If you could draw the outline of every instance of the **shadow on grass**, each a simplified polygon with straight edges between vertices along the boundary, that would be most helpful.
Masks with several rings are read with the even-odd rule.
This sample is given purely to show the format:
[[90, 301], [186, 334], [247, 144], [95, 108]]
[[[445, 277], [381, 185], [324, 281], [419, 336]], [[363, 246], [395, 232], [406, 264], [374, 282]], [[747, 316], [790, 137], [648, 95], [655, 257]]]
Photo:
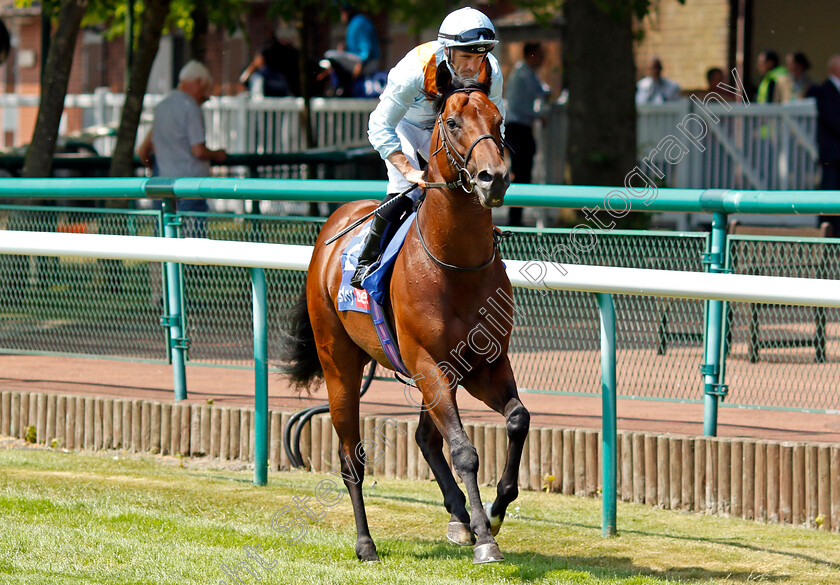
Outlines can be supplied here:
[[[655, 578], [670, 582], [707, 582], [722, 579], [749, 582], [755, 581], [758, 576], [755, 572], [714, 571], [701, 567], [676, 567], [664, 570], [636, 564], [629, 557], [544, 555], [539, 553], [524, 553], [504, 552], [506, 565], [514, 567], [515, 571], [506, 573], [506, 580], [517, 578], [524, 582], [551, 577], [551, 573], [558, 571], [571, 571], [585, 573], [596, 579], [618, 579], [642, 576]], [[472, 560], [472, 547], [455, 548], [451, 545], [430, 543], [425, 546], [425, 552], [415, 555], [418, 559], [443, 561], [462, 556], [466, 559]], [[785, 574], [772, 575], [760, 574], [761, 582], [779, 582], [788, 581], [792, 576]]]

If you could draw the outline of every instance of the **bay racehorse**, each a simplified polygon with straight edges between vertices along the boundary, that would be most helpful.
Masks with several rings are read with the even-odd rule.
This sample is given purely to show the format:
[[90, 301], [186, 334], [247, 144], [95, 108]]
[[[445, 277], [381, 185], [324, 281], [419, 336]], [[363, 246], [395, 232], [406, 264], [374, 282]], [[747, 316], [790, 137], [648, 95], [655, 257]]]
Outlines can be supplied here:
[[[388, 312], [405, 366], [417, 387], [420, 418], [415, 438], [443, 493], [445, 507], [451, 515], [446, 537], [455, 544], [474, 545], [474, 562], [481, 563], [504, 559], [494, 538], [502, 523], [508, 506], [518, 495], [518, 470], [531, 416], [520, 401], [507, 353], [513, 321], [512, 289], [497, 248], [490, 208], [501, 206], [510, 181], [502, 150], [501, 115], [488, 97], [489, 68], [485, 66], [476, 80], [453, 80], [444, 66], [437, 71], [436, 120], [431, 140], [431, 154], [426, 174], [426, 195], [393, 267]], [[378, 555], [369, 531], [362, 494], [365, 459], [359, 428], [359, 389], [365, 365], [372, 359], [390, 368], [368, 315], [337, 309], [337, 295], [341, 279], [340, 256], [353, 231], [327, 246], [324, 242], [377, 206], [372, 200], [343, 205], [327, 220], [316, 242], [304, 290], [297, 306], [283, 357], [285, 372], [299, 389], [307, 389], [324, 378], [327, 386], [331, 419], [340, 440], [341, 472], [351, 498], [357, 528], [356, 555], [363, 561], [377, 561]], [[455, 397], [458, 385], [505, 417], [509, 446], [495, 501], [482, 507], [477, 480], [479, 458], [462, 425]], [[443, 439], [449, 444], [452, 462], [466, 489], [467, 498], [458, 486], [443, 453]]]

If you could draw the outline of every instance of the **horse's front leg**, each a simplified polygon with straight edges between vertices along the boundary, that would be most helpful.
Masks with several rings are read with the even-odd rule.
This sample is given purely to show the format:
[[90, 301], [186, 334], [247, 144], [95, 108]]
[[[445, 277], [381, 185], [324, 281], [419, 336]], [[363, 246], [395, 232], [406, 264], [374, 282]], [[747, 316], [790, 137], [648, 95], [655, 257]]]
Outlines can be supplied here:
[[518, 496], [518, 477], [522, 454], [530, 423], [530, 414], [519, 399], [515, 392], [507, 401], [503, 410], [506, 422], [506, 430], [509, 441], [507, 457], [505, 467], [497, 485], [497, 497], [493, 504], [487, 503], [485, 507], [489, 517], [491, 526], [491, 531], [494, 536], [498, 533], [504, 520], [507, 508]]
[[505, 355], [492, 366], [477, 374], [474, 378], [464, 385], [471, 394], [505, 417], [508, 440], [508, 452], [505, 466], [497, 485], [497, 499], [491, 504], [486, 502], [485, 510], [489, 519], [492, 536], [498, 534], [505, 517], [507, 508], [518, 496], [518, 478], [521, 459], [530, 424], [530, 414], [520, 400], [509, 361]]
[[474, 552], [474, 563], [482, 563], [500, 561], [504, 558], [490, 530], [490, 523], [481, 501], [478, 485], [479, 460], [477, 451], [470, 441], [461, 422], [453, 392], [441, 389], [435, 385], [420, 386], [427, 404], [432, 404], [429, 414], [440, 432], [449, 444], [452, 462], [464, 485], [470, 505], [470, 528], [476, 537]]

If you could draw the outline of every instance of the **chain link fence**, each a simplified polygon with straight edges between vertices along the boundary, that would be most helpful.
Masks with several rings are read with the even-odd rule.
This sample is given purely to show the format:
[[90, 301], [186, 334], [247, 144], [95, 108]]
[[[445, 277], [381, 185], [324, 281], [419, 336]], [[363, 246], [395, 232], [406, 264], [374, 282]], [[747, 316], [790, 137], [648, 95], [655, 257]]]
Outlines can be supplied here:
[[[0, 352], [61, 354], [166, 362], [169, 342], [159, 319], [165, 312], [161, 264], [140, 262], [0, 255]], [[738, 303], [729, 305], [725, 350], [729, 403], [793, 409], [840, 409], [840, 401], [833, 389], [838, 376], [840, 317], [836, 310]], [[616, 295], [618, 392], [621, 396], [657, 400], [702, 401], [701, 367], [704, 352], [705, 302], [698, 300]], [[557, 394], [600, 394], [599, 316], [596, 303], [589, 293], [536, 291], [516, 288], [514, 294], [518, 314], [509, 352], [521, 390]], [[515, 228], [513, 237], [501, 241], [500, 248], [504, 258], [665, 270], [703, 271], [708, 233], [602, 230], [583, 245], [573, 230]], [[191, 363], [250, 368], [252, 358], [250, 281], [247, 268], [184, 265], [183, 269], [183, 302]], [[840, 241], [821, 238], [758, 238], [754, 236], [729, 236], [730, 267], [736, 273], [840, 279]], [[159, 233], [159, 212], [94, 208], [0, 206], [0, 229], [155, 236]], [[288, 216], [197, 213], [182, 213], [181, 236], [255, 242], [313, 245], [324, 219]], [[269, 335], [269, 358], [277, 357], [287, 319], [306, 278], [302, 272], [267, 271]]]

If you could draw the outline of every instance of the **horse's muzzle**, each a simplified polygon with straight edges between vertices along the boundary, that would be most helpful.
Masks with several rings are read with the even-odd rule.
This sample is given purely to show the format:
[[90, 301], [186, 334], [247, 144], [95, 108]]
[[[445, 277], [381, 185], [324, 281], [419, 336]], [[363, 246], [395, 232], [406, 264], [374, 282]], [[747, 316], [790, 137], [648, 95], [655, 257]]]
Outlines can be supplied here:
[[499, 207], [503, 204], [506, 191], [510, 184], [510, 178], [509, 173], [505, 167], [503, 170], [498, 170], [486, 169], [479, 172], [475, 177], [475, 184], [481, 205], [487, 208], [494, 208]]

